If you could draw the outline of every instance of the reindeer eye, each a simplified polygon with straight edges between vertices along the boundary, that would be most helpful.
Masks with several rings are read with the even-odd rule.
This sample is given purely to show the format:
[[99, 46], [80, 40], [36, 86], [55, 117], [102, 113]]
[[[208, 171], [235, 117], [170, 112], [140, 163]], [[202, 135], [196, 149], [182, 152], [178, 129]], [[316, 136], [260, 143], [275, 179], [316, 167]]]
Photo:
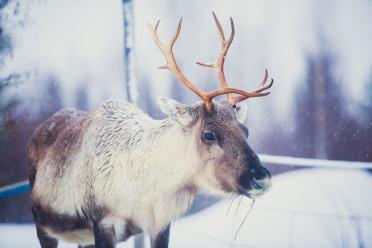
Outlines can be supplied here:
[[214, 133], [210, 132], [203, 132], [202, 135], [202, 139], [205, 141], [210, 142], [216, 140], [216, 135]]

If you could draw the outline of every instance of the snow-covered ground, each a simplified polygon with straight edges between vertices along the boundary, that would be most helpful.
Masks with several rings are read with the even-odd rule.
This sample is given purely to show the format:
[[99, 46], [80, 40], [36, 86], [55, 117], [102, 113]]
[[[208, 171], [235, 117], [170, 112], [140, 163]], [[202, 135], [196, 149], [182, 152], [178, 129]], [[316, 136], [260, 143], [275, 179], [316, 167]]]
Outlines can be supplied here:
[[[273, 180], [273, 189], [263, 197], [257, 200], [254, 209], [250, 212], [235, 241], [235, 235], [238, 228], [248, 211], [252, 200], [236, 198], [229, 209], [231, 199], [223, 200], [217, 204], [197, 214], [180, 219], [172, 225], [170, 247], [212, 247], [216, 248], [231, 247], [372, 247], [372, 199], [371, 195], [372, 183], [372, 176], [366, 172], [354, 170], [318, 170], [312, 169], [292, 172], [276, 176]], [[33, 225], [5, 225], [0, 225], [0, 247], [39, 247]], [[132, 247], [133, 239], [128, 242], [120, 244], [119, 247]], [[63, 243], [58, 247], [76, 247], [76, 245]]]

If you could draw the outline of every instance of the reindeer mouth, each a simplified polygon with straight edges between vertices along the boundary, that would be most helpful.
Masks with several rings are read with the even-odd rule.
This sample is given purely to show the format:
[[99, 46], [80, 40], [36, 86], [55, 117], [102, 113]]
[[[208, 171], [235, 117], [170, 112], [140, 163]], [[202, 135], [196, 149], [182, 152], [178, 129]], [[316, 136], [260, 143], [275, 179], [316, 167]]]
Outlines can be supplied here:
[[251, 186], [250, 189], [246, 189], [240, 186], [239, 193], [253, 199], [257, 198], [268, 192], [272, 185], [271, 179], [269, 178], [264, 178], [260, 180], [254, 180], [256, 179], [251, 180], [250, 185]]

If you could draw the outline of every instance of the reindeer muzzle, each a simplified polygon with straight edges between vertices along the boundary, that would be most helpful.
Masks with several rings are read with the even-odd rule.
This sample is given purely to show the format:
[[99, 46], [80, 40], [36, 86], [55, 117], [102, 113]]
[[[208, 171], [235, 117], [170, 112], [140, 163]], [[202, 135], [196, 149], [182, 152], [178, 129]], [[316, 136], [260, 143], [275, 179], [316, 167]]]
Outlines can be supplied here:
[[240, 189], [240, 193], [245, 195], [251, 198], [256, 198], [262, 195], [269, 190], [272, 184], [271, 181], [271, 175], [269, 171], [262, 165], [258, 158], [250, 162], [249, 168], [241, 175], [239, 179]]

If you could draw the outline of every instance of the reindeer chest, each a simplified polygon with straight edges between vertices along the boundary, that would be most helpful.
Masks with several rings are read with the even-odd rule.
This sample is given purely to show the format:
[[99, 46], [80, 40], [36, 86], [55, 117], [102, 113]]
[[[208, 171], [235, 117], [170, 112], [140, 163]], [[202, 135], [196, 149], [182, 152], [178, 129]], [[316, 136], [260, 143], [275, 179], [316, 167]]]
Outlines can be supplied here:
[[123, 206], [123, 211], [126, 207], [128, 219], [131, 224], [142, 231], [151, 235], [155, 235], [162, 231], [173, 220], [185, 213], [191, 204], [194, 197], [194, 194], [190, 192], [180, 192], [173, 195], [151, 195], [146, 199], [142, 198], [142, 199], [131, 205], [129, 210], [127, 205], [127, 207]]

